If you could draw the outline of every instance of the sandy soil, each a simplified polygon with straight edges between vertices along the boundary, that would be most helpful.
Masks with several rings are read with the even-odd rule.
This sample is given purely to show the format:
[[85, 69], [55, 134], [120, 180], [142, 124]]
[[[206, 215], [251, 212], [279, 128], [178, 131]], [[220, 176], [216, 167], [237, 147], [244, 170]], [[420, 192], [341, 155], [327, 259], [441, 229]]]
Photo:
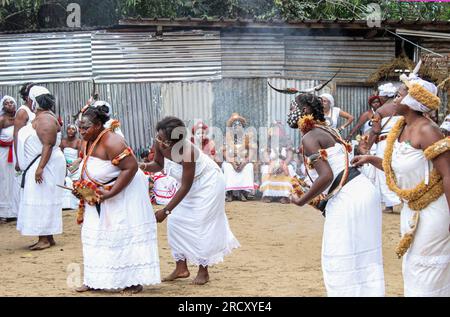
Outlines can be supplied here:
[[[320, 259], [323, 219], [319, 212], [309, 207], [300, 208], [293, 205], [269, 204], [258, 202], [234, 202], [227, 204], [226, 208], [232, 230], [242, 246], [226, 258], [224, 262], [210, 269], [210, 282], [203, 286], [190, 285], [191, 278], [147, 287], [138, 296], [326, 296], [321, 273]], [[23, 237], [15, 230], [15, 223], [0, 225], [0, 263], [1, 273], [0, 296], [131, 296], [101, 292], [91, 292], [80, 295], [68, 286], [67, 280], [74, 281], [78, 275], [74, 272], [78, 269], [82, 271], [82, 254], [80, 236], [80, 227], [75, 224], [75, 212], [64, 211], [64, 234], [55, 237], [57, 245], [50, 249], [32, 252], [25, 248], [36, 240], [31, 237]], [[401, 261], [396, 258], [394, 248], [399, 236], [399, 214], [383, 214], [383, 233], [384, 265], [387, 296], [402, 296], [403, 290], [401, 272]], [[162, 277], [169, 274], [174, 267], [167, 241], [166, 230], [166, 223], [158, 225], [159, 245]], [[191, 275], [195, 276], [196, 268], [191, 266]]]

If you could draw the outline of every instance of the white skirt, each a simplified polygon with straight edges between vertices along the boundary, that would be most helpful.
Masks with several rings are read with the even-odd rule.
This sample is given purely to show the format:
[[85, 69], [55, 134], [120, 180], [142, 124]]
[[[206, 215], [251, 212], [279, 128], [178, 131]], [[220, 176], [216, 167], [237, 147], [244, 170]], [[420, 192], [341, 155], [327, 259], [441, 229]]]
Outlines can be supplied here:
[[231, 253], [232, 249], [236, 248], [240, 246], [230, 229], [227, 217], [225, 213], [225, 186], [224, 177], [219, 169], [212, 169], [207, 171], [196, 180], [187, 195], [168, 217], [167, 225], [168, 229], [168, 240], [175, 261], [187, 260], [189, 262], [196, 265], [209, 266], [223, 261], [224, 256]]
[[86, 205], [84, 220], [82, 227], [82, 237], [84, 265], [84, 284], [95, 289], [121, 289], [135, 285], [150, 285], [160, 283], [160, 270], [157, 239], [157, 230], [156, 221], [151, 203], [148, 197], [148, 186], [144, 174], [139, 170], [129, 185], [118, 194], [102, 203], [100, 217], [95, 206]]
[[237, 190], [241, 190], [250, 191], [254, 189], [254, 169], [252, 163], [248, 163], [240, 173], [236, 172], [232, 165], [227, 162], [223, 162], [222, 167], [224, 173], [225, 179], [225, 191]]
[[[398, 196], [388, 188], [386, 181], [386, 177], [384, 171], [375, 168], [376, 180], [376, 185], [381, 195], [381, 200], [385, 205], [387, 207], [392, 207], [401, 203], [401, 202]], [[386, 140], [382, 140], [377, 145], [376, 152], [376, 156], [383, 158], [386, 146]]]
[[382, 254], [382, 221], [380, 197], [376, 189], [364, 175], [359, 175], [344, 186], [338, 194], [329, 200], [326, 209], [322, 248], [322, 268], [328, 296], [362, 297], [371, 296], [384, 296], [385, 292], [384, 276]]
[[14, 182], [15, 172], [14, 163], [7, 163], [9, 152], [9, 147], [0, 147], [0, 174], [1, 172], [0, 181], [0, 218], [13, 218], [17, 217], [17, 210], [13, 208], [14, 192]]
[[[420, 212], [420, 217], [419, 222], [412, 245], [408, 251], [403, 257], [403, 265], [404, 295], [410, 297], [450, 297], [450, 236], [449, 232], [450, 218], [449, 211], [445, 195], [442, 195], [439, 199], [432, 203], [426, 208]], [[414, 212], [405, 203], [401, 213], [401, 229], [402, 235], [409, 230], [409, 222]]]
[[21, 194], [17, 225], [17, 229], [25, 236], [43, 236], [48, 235], [61, 234], [63, 230], [62, 213], [62, 189], [55, 185], [63, 185], [66, 169], [65, 160], [62, 152], [58, 148], [52, 152], [50, 159], [44, 169], [42, 184], [37, 184], [35, 180], [35, 172], [40, 162], [40, 158], [30, 167], [26, 175], [24, 188]]

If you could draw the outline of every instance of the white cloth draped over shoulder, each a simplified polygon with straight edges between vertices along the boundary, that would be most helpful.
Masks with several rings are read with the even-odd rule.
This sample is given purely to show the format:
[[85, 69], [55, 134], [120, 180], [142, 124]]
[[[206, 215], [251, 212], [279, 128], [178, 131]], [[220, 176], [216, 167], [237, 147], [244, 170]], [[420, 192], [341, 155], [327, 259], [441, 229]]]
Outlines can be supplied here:
[[[225, 211], [225, 183], [223, 174], [217, 164], [200, 150], [197, 149], [200, 154], [196, 162], [194, 183], [186, 196], [172, 212], [168, 217], [168, 240], [175, 261], [185, 260], [196, 265], [209, 266], [223, 261], [224, 256], [231, 253], [232, 249], [239, 247], [239, 243], [231, 231]], [[170, 171], [170, 175], [175, 178], [180, 185], [183, 171], [182, 165], [171, 161], [166, 161], [167, 167]]]
[[[151, 285], [160, 283], [160, 272], [156, 221], [151, 203], [148, 197], [148, 182], [142, 171], [139, 169], [129, 184], [117, 195], [104, 201], [101, 206], [100, 216], [95, 206], [85, 205], [84, 221], [82, 225], [81, 240], [82, 238], [84, 265], [84, 284], [95, 289], [121, 289], [135, 285]], [[114, 185], [114, 178], [118, 177], [121, 171], [118, 167], [113, 165], [110, 161], [90, 156], [87, 162], [87, 171], [90, 177], [97, 182], [110, 185]], [[82, 178], [87, 179], [86, 175]]]
[[[0, 147], [0, 214], [0, 218], [13, 218], [17, 217], [17, 209], [13, 208], [14, 206], [14, 200], [15, 170], [13, 162], [8, 162], [8, 158], [10, 154], [10, 146], [6, 147]], [[13, 141], [13, 136], [14, 126], [10, 126], [10, 127], [2, 129], [0, 133], [0, 141], [9, 143]]]
[[[385, 290], [382, 251], [382, 221], [380, 197], [375, 187], [365, 176], [361, 174], [350, 181], [333, 197], [327, 202], [322, 245], [322, 269], [328, 296], [342, 296], [349, 297], [384, 296]], [[345, 166], [345, 151], [341, 144], [336, 143], [335, 146], [325, 149], [328, 155], [327, 159], [335, 179]], [[324, 192], [327, 193], [329, 188]]]
[[[59, 131], [56, 143], [53, 147], [50, 158], [44, 169], [43, 176], [43, 183], [39, 184], [35, 182], [35, 173], [41, 158], [39, 158], [32, 164], [27, 173], [25, 179], [25, 184], [20, 202], [17, 225], [17, 229], [25, 236], [40, 236], [57, 234], [61, 234], [63, 229], [62, 220], [62, 189], [56, 186], [63, 184], [66, 170], [64, 157], [62, 152], [59, 147], [61, 140], [61, 134]], [[43, 146], [38, 136], [36, 131], [30, 123], [24, 127], [20, 129], [18, 139], [18, 158], [21, 170], [25, 170], [29, 165], [42, 151]]]
[[[376, 178], [376, 185], [380, 193], [382, 202], [384, 203], [386, 207], [392, 207], [399, 204], [401, 202], [398, 196], [387, 187], [385, 173], [381, 170], [377, 169], [375, 170]], [[381, 136], [387, 135], [398, 120], [401, 116], [393, 116], [392, 118], [388, 117], [384, 117], [381, 122], [381, 125], [383, 128], [380, 135]], [[378, 142], [376, 148], [376, 156], [384, 159], [384, 154], [386, 146], [386, 140], [381, 140], [383, 141]]]
[[[420, 212], [420, 218], [413, 242], [410, 248], [403, 257], [403, 267], [404, 295], [416, 297], [450, 297], [450, 236], [449, 232], [450, 218], [448, 205], [444, 194]], [[406, 143], [395, 141], [391, 165], [396, 177], [397, 185], [403, 189], [412, 189], [429, 176], [433, 167], [431, 163], [425, 158], [422, 150], [417, 149]], [[401, 233], [404, 234], [410, 230], [409, 223], [414, 212], [405, 203], [401, 212]]]

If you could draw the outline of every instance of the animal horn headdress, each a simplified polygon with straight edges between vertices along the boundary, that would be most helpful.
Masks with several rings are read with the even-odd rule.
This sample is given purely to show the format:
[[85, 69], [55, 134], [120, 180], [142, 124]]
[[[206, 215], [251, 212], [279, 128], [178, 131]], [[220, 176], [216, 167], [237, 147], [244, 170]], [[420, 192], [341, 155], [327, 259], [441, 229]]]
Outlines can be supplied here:
[[320, 91], [322, 89], [335, 78], [340, 71], [339, 69], [330, 79], [323, 83], [307, 89], [301, 90], [294, 88], [279, 89], [274, 87], [268, 81], [268, 85], [274, 90], [280, 93], [287, 94], [296, 94], [301, 93], [299, 94], [308, 93], [312, 93], [316, 91]]

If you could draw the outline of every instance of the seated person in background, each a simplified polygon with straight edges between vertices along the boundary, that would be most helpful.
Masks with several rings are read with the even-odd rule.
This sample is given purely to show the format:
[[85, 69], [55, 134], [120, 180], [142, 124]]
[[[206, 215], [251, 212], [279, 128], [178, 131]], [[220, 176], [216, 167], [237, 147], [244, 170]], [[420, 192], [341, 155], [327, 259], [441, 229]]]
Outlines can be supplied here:
[[282, 204], [286, 204], [290, 203], [289, 197], [292, 191], [291, 178], [289, 170], [289, 163], [292, 159], [293, 155], [289, 139], [281, 123], [277, 122], [270, 127], [267, 148], [263, 150], [263, 159], [266, 164], [261, 167], [262, 180], [261, 183], [260, 190], [263, 194], [262, 202], [269, 203], [278, 199]]
[[195, 144], [199, 148], [207, 155], [216, 162], [218, 161], [216, 158], [216, 152], [215, 143], [209, 139], [208, 134], [208, 127], [204, 122], [199, 122], [192, 127], [192, 132], [191, 143]]
[[251, 133], [244, 131], [248, 121], [237, 113], [233, 113], [227, 122], [226, 140], [225, 147], [225, 161], [223, 162], [222, 167], [225, 177], [226, 189], [226, 201], [231, 202], [235, 196], [242, 201], [246, 201], [249, 193], [253, 191], [255, 187], [254, 182], [254, 167], [253, 162], [255, 161], [257, 153], [256, 137]]

